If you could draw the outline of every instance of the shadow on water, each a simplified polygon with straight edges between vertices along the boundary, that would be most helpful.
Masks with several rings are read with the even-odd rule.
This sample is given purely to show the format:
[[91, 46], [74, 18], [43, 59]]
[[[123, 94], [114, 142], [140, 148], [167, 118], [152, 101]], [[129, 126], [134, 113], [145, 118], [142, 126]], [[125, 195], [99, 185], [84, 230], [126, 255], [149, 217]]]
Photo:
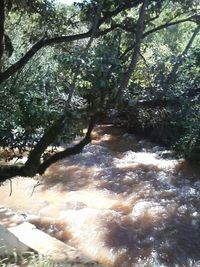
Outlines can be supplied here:
[[62, 221], [60, 222], [54, 219], [54, 220], [50, 218], [33, 218], [28, 221], [33, 224], [39, 229], [47, 233], [51, 236], [56, 238], [66, 243], [70, 240], [71, 236], [70, 232], [66, 231], [66, 224], [63, 222]]
[[[121, 189], [116, 189], [116, 193], [119, 191], [119, 193], [124, 192], [129, 189], [125, 184], [123, 188], [123, 177], [127, 171], [117, 167], [116, 164], [116, 157], [120, 159], [122, 153], [127, 150], [138, 151], [139, 147], [137, 143], [136, 137], [130, 139], [120, 136], [126, 132], [122, 129], [119, 129], [112, 126], [100, 126], [93, 134], [93, 142], [85, 147], [82, 153], [63, 160], [51, 166], [48, 170], [44, 177], [42, 177], [43, 183], [42, 188], [45, 190], [54, 186], [60, 184], [60, 190], [78, 190], [86, 188], [92, 181], [101, 183], [97, 187], [98, 189], [103, 188], [104, 178], [108, 181], [115, 183], [120, 182]], [[149, 167], [143, 164], [136, 164], [136, 166], [132, 167], [132, 171], [139, 169], [151, 168], [151, 163]], [[112, 187], [113, 193], [115, 189]]]
[[153, 264], [149, 266], [168, 266], [172, 267], [179, 266], [199, 266], [200, 260], [200, 230], [198, 226], [193, 224], [189, 218], [185, 216], [181, 216], [175, 211], [170, 217], [153, 219], [148, 214], [144, 214], [134, 221], [128, 217], [124, 219], [122, 218], [120, 222], [112, 221], [107, 223], [105, 227], [109, 229], [105, 237], [105, 243], [108, 248], [114, 250], [119, 253], [123, 250], [123, 252], [120, 258], [119, 256], [114, 264], [115, 267], [126, 265], [123, 266], [145, 266], [148, 262]]
[[42, 178], [42, 182], [41, 189], [46, 190], [55, 186], [61, 191], [72, 191], [79, 190], [86, 187], [90, 184], [90, 180], [94, 170], [92, 167], [81, 167], [77, 165], [69, 165], [71, 164], [65, 161], [61, 161], [63, 162], [50, 167], [50, 169], [47, 174], [43, 177]]

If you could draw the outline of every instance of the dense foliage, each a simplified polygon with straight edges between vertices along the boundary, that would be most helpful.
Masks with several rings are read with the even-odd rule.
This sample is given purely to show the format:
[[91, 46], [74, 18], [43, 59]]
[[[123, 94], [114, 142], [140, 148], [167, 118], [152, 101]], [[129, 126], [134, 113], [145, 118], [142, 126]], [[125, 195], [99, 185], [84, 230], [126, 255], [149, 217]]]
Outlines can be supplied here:
[[[24, 150], [32, 150], [26, 164], [16, 171], [16, 167], [3, 169], [2, 180], [17, 175], [34, 175], [38, 172], [42, 173], [50, 164], [63, 157], [70, 155], [69, 151], [49, 159], [45, 162], [42, 158], [46, 148], [52, 143], [57, 144], [62, 141], [67, 142], [77, 135], [81, 135], [88, 118], [95, 115], [110, 113], [110, 109], [126, 112], [129, 128], [142, 131], [172, 147], [180, 154], [196, 161], [200, 160], [200, 105], [199, 98], [200, 66], [200, 51], [198, 45], [200, 38], [200, 5], [198, 0], [154, 1], [150, 0], [122, 1], [101, 0], [83, 1], [70, 6], [60, 4], [53, 1], [42, 0], [32, 1], [0, 0], [0, 71], [0, 105], [1, 109], [0, 118], [0, 145], [4, 148]], [[94, 123], [91, 123], [85, 141], [72, 153], [78, 153], [86, 143], [90, 142], [90, 133]]]

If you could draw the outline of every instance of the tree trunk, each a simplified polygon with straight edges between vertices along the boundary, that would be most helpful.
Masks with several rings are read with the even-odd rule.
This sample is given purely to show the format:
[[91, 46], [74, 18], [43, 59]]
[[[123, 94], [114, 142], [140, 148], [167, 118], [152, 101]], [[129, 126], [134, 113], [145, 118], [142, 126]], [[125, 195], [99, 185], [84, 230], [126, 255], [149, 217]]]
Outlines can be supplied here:
[[168, 86], [176, 81], [176, 75], [179, 68], [182, 64], [184, 60], [184, 58], [187, 54], [193, 43], [196, 37], [200, 30], [200, 23], [195, 29], [191, 37], [184, 50], [177, 58], [176, 62], [173, 66], [164, 83], [163, 88], [163, 89], [167, 89]]
[[119, 87], [116, 98], [116, 103], [120, 103], [122, 101], [124, 94], [124, 92], [128, 85], [130, 78], [134, 71], [136, 67], [139, 54], [140, 54], [140, 50], [143, 37], [144, 26], [144, 21], [145, 13], [148, 2], [148, 0], [144, 0], [142, 5], [140, 9], [139, 19], [138, 19], [136, 36], [135, 40], [134, 49], [128, 69], [124, 74]]
[[32, 151], [31, 151], [27, 161], [24, 166], [14, 166], [16, 165], [8, 166], [0, 166], [0, 183], [1, 183], [16, 176], [31, 177], [35, 176], [38, 173], [42, 175], [49, 166], [57, 161], [69, 156], [74, 155], [80, 153], [83, 148], [89, 143], [91, 142], [91, 133], [95, 125], [96, 121], [98, 115], [96, 113], [91, 119], [88, 128], [87, 132], [85, 136], [79, 143], [74, 146], [67, 149], [61, 152], [56, 153], [48, 159], [41, 164], [41, 157], [44, 152], [48, 146], [52, 143], [61, 132], [63, 128], [66, 121], [66, 116], [63, 116], [55, 122], [43, 136]]
[[79, 143], [72, 147], [68, 148], [65, 150], [57, 153], [52, 156], [41, 164], [38, 171], [41, 174], [43, 174], [48, 167], [59, 160], [60, 160], [66, 157], [80, 153], [85, 146], [89, 143], [91, 142], [91, 133], [95, 125], [96, 119], [96, 115], [94, 115], [91, 119], [90, 123], [89, 124], [87, 132], [84, 138]]
[[63, 115], [63, 116], [56, 121], [46, 132], [36, 145], [32, 151], [30, 153], [27, 161], [25, 164], [24, 168], [24, 172], [27, 173], [27, 176], [34, 176], [37, 172], [41, 163], [40, 161], [42, 155], [49, 145], [55, 140], [59, 133], [61, 133], [64, 127], [64, 125], [66, 121], [66, 116]]

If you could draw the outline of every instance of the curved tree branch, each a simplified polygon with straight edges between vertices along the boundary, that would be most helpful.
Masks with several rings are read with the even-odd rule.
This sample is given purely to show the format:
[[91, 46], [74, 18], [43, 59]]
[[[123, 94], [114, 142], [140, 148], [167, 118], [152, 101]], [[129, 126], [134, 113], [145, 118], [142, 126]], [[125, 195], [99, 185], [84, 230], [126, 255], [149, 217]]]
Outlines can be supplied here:
[[[0, 73], [0, 84], [5, 81], [14, 74], [25, 66], [30, 59], [42, 48], [49, 45], [57, 44], [65, 42], [70, 42], [87, 38], [91, 37], [94, 31], [92, 29], [84, 33], [68, 36], [61, 36], [50, 38], [44, 38], [40, 40], [35, 44], [32, 46], [28, 52], [26, 52], [24, 56], [2, 73]], [[97, 29], [108, 19], [112, 17], [129, 8], [138, 6], [142, 1], [143, 0], [138, 0], [133, 3], [128, 1], [127, 0], [125, 4], [121, 5], [111, 12], [106, 12], [103, 17], [99, 19], [98, 24], [96, 27]], [[112, 30], [112, 28], [107, 30], [101, 31], [96, 31], [95, 35], [93, 36], [96, 38], [105, 34], [106, 34]], [[0, 27], [2, 30], [4, 26], [4, 20], [2, 20], [3, 16], [0, 16], [3, 24], [2, 23], [3, 27], [2, 28], [0, 24]], [[4, 1], [0, 0], [0, 4], [3, 6]], [[1, 31], [0, 33], [0, 45], [1, 43]], [[0, 54], [1, 52], [1, 46], [0, 48]], [[0, 10], [2, 10], [1, 7], [0, 5]]]
[[41, 163], [41, 157], [48, 145], [52, 143], [60, 132], [62, 127], [64, 126], [65, 119], [64, 115], [54, 123], [50, 129], [46, 132], [33, 150], [29, 155], [27, 162], [22, 166], [17, 166], [13, 165], [9, 166], [0, 166], [0, 183], [2, 183], [9, 179], [13, 178], [16, 176], [28, 177], [26, 176], [33, 177], [38, 173], [43, 174], [48, 167], [52, 164], [66, 157], [80, 153], [87, 144], [91, 142], [91, 133], [95, 125], [98, 114], [92, 116], [89, 124], [87, 132], [85, 136], [79, 143], [74, 146], [67, 149], [61, 152], [56, 153], [48, 159]]
[[169, 27], [175, 25], [186, 22], [195, 22], [196, 24], [196, 21], [194, 20], [196, 16], [195, 14], [195, 16], [191, 16], [184, 19], [179, 20], [172, 22], [168, 23], [170, 22], [168, 22], [157, 27], [148, 31], [143, 34], [143, 38], [144, 38], [150, 34], [151, 34], [158, 31]]
[[91, 31], [87, 31], [89, 32], [74, 35], [66, 36], [62, 36], [51, 38], [42, 39], [38, 41], [35, 45], [33, 45], [27, 53], [15, 63], [2, 73], [0, 73], [0, 83], [1, 83], [6, 80], [26, 65], [29, 60], [42, 48], [49, 45], [57, 44], [65, 42], [70, 42], [86, 38], [90, 37], [91, 33]]
[[[12, 65], [2, 73], [0, 73], [0, 84], [5, 81], [14, 74], [25, 66], [30, 59], [42, 48], [50, 45], [63, 43], [70, 42], [87, 38], [91, 37], [94, 34], [94, 37], [97, 38], [108, 33], [117, 28], [122, 28], [122, 29], [130, 31], [130, 28], [127, 29], [125, 26], [117, 24], [119, 25], [114, 25], [104, 30], [98, 30], [94, 33], [93, 29], [90, 30], [84, 33], [77, 34], [68, 36], [61, 36], [50, 38], [43, 38], [33, 45], [17, 62]], [[134, 2], [134, 3], [130, 1], [126, 1], [125, 4], [121, 5], [111, 12], [104, 12], [103, 17], [98, 20], [98, 25], [95, 27], [98, 29], [108, 19], [119, 14], [121, 12], [127, 9], [137, 6], [144, 1], [138, 0]], [[3, 52], [3, 43], [4, 27], [4, 23], [5, 17], [4, 12], [2, 12], [4, 5], [4, 1], [0, 0], [0, 13], [1, 11], [0, 18], [0, 60]], [[160, 26], [150, 30], [143, 34], [143, 38], [152, 33], [162, 29], [182, 22], [191, 21], [195, 21], [196, 16], [191, 16], [191, 17], [178, 21], [164, 24]], [[133, 50], [134, 46], [130, 47], [132, 48], [128, 48], [128, 51]], [[135, 30], [133, 28], [133, 33]]]
[[[185, 22], [191, 22], [198, 23], [195, 21], [196, 15], [193, 16], [191, 16], [185, 19], [179, 20], [172, 22], [168, 22], [157, 27], [148, 31], [147, 31], [143, 34], [143, 38], [145, 38], [149, 35], [155, 32], [159, 31], [163, 29], [165, 29], [171, 26], [177, 25]], [[133, 44], [129, 46], [123, 53], [120, 57], [120, 59], [124, 58], [128, 53], [134, 49], [135, 45], [136, 44]], [[130, 29], [126, 29], [125, 27], [122, 27], [116, 24], [115, 27], [118, 28], [116, 27], [122, 28], [127, 31], [130, 31]]]
[[37, 172], [41, 162], [40, 163], [41, 157], [42, 155], [47, 148], [56, 138], [60, 132], [62, 132], [63, 129], [66, 122], [66, 115], [63, 115], [56, 121], [54, 123], [44, 134], [42, 137], [31, 152], [30, 153], [27, 161], [24, 166], [24, 172], [27, 173], [27, 176], [34, 176]]
[[[18, 71], [22, 69], [35, 54], [43, 47], [55, 44], [65, 43], [83, 39], [88, 38], [93, 34], [93, 30], [92, 30], [87, 31], [87, 32], [79, 34], [67, 36], [62, 36], [51, 38], [42, 39], [40, 40], [30, 48], [28, 52], [24, 53], [26, 54], [2, 73], [0, 73], [0, 84], [5, 81], [14, 74]], [[109, 28], [101, 31], [99, 30], [94, 34], [94, 38], [97, 38], [110, 32], [117, 27], [111, 27]]]
[[91, 142], [91, 133], [95, 125], [96, 121], [96, 115], [94, 115], [91, 119], [90, 123], [89, 124], [87, 132], [84, 138], [79, 143], [72, 147], [68, 148], [65, 150], [57, 153], [52, 156], [41, 164], [38, 171], [40, 173], [38, 174], [43, 174], [48, 167], [59, 160], [60, 160], [66, 157], [80, 153], [85, 146], [89, 143]]
[[109, 12], [105, 12], [104, 11], [103, 16], [99, 21], [99, 25], [97, 26], [99, 26], [111, 18], [117, 15], [123, 11], [124, 11], [131, 8], [136, 7], [140, 4], [143, 3], [143, 0], [137, 0], [133, 1], [127, 0], [126, 1], [122, 1], [121, 0], [122, 4], [118, 6], [115, 10]]

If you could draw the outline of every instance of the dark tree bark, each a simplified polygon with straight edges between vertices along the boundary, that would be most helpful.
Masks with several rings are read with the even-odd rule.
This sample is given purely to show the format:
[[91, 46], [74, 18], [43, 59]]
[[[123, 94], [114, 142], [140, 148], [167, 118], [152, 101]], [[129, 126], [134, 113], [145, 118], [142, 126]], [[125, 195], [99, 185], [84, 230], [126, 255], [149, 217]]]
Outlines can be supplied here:
[[17, 166], [11, 165], [13, 166], [1, 166], [0, 169], [0, 185], [7, 180], [17, 176], [21, 176], [24, 177], [26, 176], [24, 172], [23, 166], [21, 167], [22, 166]]
[[[25, 66], [32, 57], [42, 48], [46, 46], [55, 44], [64, 43], [70, 42], [87, 38], [91, 37], [92, 34], [93, 36], [94, 30], [92, 29], [84, 33], [68, 36], [61, 36], [50, 38], [44, 38], [40, 40], [34, 45], [32, 46], [28, 52], [26, 52], [24, 56], [2, 73], [0, 73], [0, 84], [5, 81], [14, 74]], [[142, 0], [138, 0], [133, 3], [132, 3], [128, 1], [119, 6], [114, 10], [111, 12], [105, 12], [99, 21], [98, 20], [98, 25], [96, 25], [97, 31], [95, 31], [94, 38], [97, 38], [108, 33], [113, 30], [113, 26], [105, 30], [100, 31], [99, 28], [105, 21], [114, 16], [125, 10], [133, 7], [137, 7], [141, 2], [142, 4]], [[1, 58], [1, 38], [2, 40], [2, 50], [3, 48], [3, 40], [2, 33], [4, 33], [4, 27], [5, 15], [3, 11], [4, 9], [4, 0], [0, 0], [0, 60]]]
[[[24, 56], [11, 66], [2, 73], [0, 73], [0, 84], [5, 81], [10, 77], [23, 68], [34, 55], [41, 49], [46, 46], [57, 44], [70, 42], [83, 39], [88, 38], [94, 33], [93, 28], [87, 32], [69, 36], [61, 36], [49, 38], [43, 38], [36, 43], [26, 52]], [[115, 10], [107, 12], [102, 12], [103, 16], [99, 19], [97, 29], [95, 32], [94, 38], [97, 38], [101, 36], [105, 35], [110, 32], [117, 28], [121, 28], [125, 30], [127, 29], [122, 25], [113, 25], [107, 29], [103, 30], [99, 30], [100, 26], [108, 20], [113, 17], [117, 15], [121, 12], [131, 8], [136, 7], [140, 4], [143, 3], [142, 7], [146, 6], [147, 0], [138, 0], [134, 1], [125, 1], [120, 4]], [[4, 0], [0, 0], [0, 61], [1, 63], [1, 58], [3, 54], [3, 46], [5, 14], [4, 10], [5, 6], [4, 4]], [[189, 21], [194, 21], [195, 15], [190, 17], [182, 20], [178, 22], [174, 22], [165, 24], [160, 26], [145, 33], [144, 32], [143, 38], [152, 33], [178, 23]], [[132, 56], [132, 60], [129, 68], [130, 70], [132, 65], [134, 69], [134, 61], [136, 61], [137, 55], [136, 58]], [[138, 50], [137, 46], [138, 40], [136, 41], [129, 51], [133, 49]], [[124, 80], [125, 84], [127, 83], [128, 75]], [[137, 30], [137, 36], [139, 36], [139, 32]], [[129, 71], [127, 70], [127, 76]], [[135, 32], [135, 29], [132, 30]], [[141, 25], [142, 27], [142, 22]]]
[[[136, 35], [130, 64], [120, 84], [117, 95], [117, 100], [120, 101], [123, 96], [124, 90], [128, 85], [129, 80], [136, 66], [138, 57], [140, 52], [140, 48], [143, 38], [149, 34], [169, 26], [169, 24], [162, 25], [145, 33], [144, 34], [145, 23], [144, 18], [146, 9], [148, 4], [148, 0], [143, 0], [127, 1], [122, 1], [122, 2], [115, 10], [107, 12], [99, 9], [99, 17], [96, 24], [92, 29], [86, 32], [69, 36], [61, 36], [50, 38], [44, 38], [40, 40], [35, 44], [21, 58], [2, 73], [0, 72], [0, 83], [5, 81], [24, 67], [35, 54], [41, 49], [46, 46], [63, 43], [71, 42], [87, 38], [97, 38], [110, 32], [119, 27], [123, 28], [123, 25], [112, 25], [108, 28], [104, 30], [100, 30], [100, 26], [111, 18], [123, 11], [131, 8], [136, 7], [140, 4], [142, 4], [137, 25], [137, 29], [133, 29]], [[91, 141], [91, 133], [94, 126], [95, 125], [96, 115], [92, 117], [86, 136], [76, 145], [61, 152], [55, 154], [43, 162], [41, 160], [42, 155], [46, 149], [55, 139], [63, 129], [66, 122], [66, 113], [48, 129], [30, 154], [26, 163], [22, 166], [4, 166], [0, 167], [0, 182], [3, 182], [16, 176], [33, 176], [38, 173], [43, 174], [49, 166], [59, 160], [74, 154], [80, 153], [83, 148]], [[4, 50], [4, 38], [5, 32], [4, 28], [5, 18], [5, 5], [4, 0], [0, 0], [0, 69], [1, 71], [1, 62]], [[185, 19], [180, 22], [184, 22], [190, 19]]]
[[91, 142], [91, 133], [95, 125], [97, 117], [97, 115], [93, 115], [91, 119], [89, 124], [87, 132], [84, 138], [79, 143], [72, 147], [68, 148], [65, 150], [57, 153], [52, 156], [45, 161], [40, 165], [38, 173], [43, 174], [48, 167], [59, 160], [60, 160], [66, 157], [80, 153], [85, 146], [89, 143]]
[[32, 57], [42, 48], [49, 45], [57, 44], [65, 42], [65, 43], [83, 39], [90, 37], [91, 33], [91, 31], [89, 31], [85, 33], [68, 36], [62, 36], [51, 38], [44, 38], [39, 41], [34, 45], [33, 45], [27, 53], [15, 63], [2, 73], [0, 73], [0, 83], [7, 80], [10, 77], [25, 66]]
[[24, 172], [27, 173], [28, 176], [34, 176], [37, 172], [41, 163], [40, 161], [42, 155], [49, 145], [55, 140], [59, 133], [61, 133], [63, 129], [66, 122], [66, 116], [63, 115], [63, 116], [56, 121], [44, 134], [43, 136], [30, 153], [27, 161], [25, 164], [24, 168]]
[[103, 13], [103, 17], [99, 20], [99, 26], [108, 20], [112, 17], [116, 16], [117, 15], [123, 11], [124, 11], [131, 8], [136, 7], [140, 4], [143, 3], [144, 0], [137, 0], [131, 1], [127, 0], [129, 1], [121, 1], [121, 3], [116, 9], [112, 11], [106, 12]]
[[0, 166], [0, 183], [5, 182], [6, 180], [14, 178], [16, 176], [28, 177], [32, 177], [38, 174], [43, 174], [48, 167], [52, 164], [66, 157], [80, 153], [87, 144], [91, 142], [91, 133], [95, 125], [98, 114], [92, 116], [89, 124], [87, 132], [85, 136], [79, 143], [74, 146], [67, 149], [61, 152], [56, 153], [48, 159], [41, 163], [41, 157], [44, 152], [48, 146], [55, 140], [57, 136], [61, 131], [63, 129], [66, 118], [66, 116], [63, 116], [55, 122], [43, 136], [36, 146], [30, 154], [26, 163], [22, 166], [14, 166], [16, 165], [8, 166]]

